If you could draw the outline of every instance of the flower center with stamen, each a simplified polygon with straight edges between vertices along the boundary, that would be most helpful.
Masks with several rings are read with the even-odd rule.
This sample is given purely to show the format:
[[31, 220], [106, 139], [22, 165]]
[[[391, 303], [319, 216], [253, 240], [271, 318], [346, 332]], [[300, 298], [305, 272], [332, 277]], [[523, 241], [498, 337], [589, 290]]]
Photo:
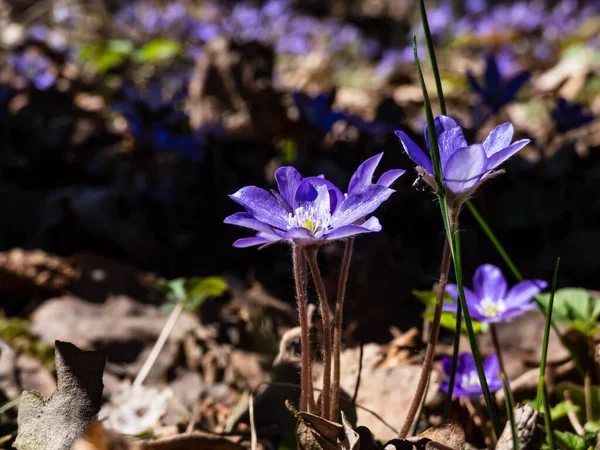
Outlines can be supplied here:
[[287, 219], [288, 229], [300, 227], [301, 228], [305, 228], [310, 231], [312, 235], [321, 235], [328, 231], [331, 227], [331, 213], [324, 214], [316, 209], [315, 207], [304, 208], [303, 206], [296, 209], [294, 214], [289, 213]]
[[482, 315], [488, 318], [493, 318], [498, 316], [505, 312], [507, 308], [503, 300], [499, 300], [495, 301], [489, 298], [484, 298], [476, 308]]
[[471, 372], [467, 374], [462, 374], [460, 383], [461, 387], [466, 389], [467, 388], [480, 386], [480, 381], [478, 376], [476, 372], [472, 371], [473, 372]]

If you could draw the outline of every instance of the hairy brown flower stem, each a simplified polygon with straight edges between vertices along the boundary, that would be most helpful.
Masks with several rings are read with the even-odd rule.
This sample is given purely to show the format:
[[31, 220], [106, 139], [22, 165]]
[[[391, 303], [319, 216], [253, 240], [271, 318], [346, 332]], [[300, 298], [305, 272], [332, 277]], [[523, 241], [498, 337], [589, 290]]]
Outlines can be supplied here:
[[331, 382], [332, 346], [331, 323], [331, 316], [325, 288], [317, 262], [317, 258], [318, 246], [309, 246], [305, 248], [305, 255], [308, 262], [319, 299], [320, 310], [322, 319], [323, 337], [323, 347], [322, 351], [323, 357], [323, 387], [321, 397], [321, 416], [325, 418], [329, 417], [330, 406]]
[[[414, 421], [426, 390], [429, 374], [432, 369], [436, 346], [438, 338], [443, 304], [450, 266], [452, 259], [450, 244], [447, 236], [445, 242], [440, 271], [440, 276], [438, 286], [438, 292], [431, 329], [421, 373], [418, 383], [417, 388], [404, 423], [399, 434], [400, 439], [406, 438]], [[451, 212], [450, 217], [450, 226], [451, 236], [454, 236], [456, 214]]]
[[350, 237], [346, 242], [338, 285], [335, 310], [334, 325], [333, 350], [333, 376], [331, 397], [332, 397], [329, 415], [329, 420], [335, 422], [339, 414], [340, 386], [340, 365], [341, 349], [344, 300], [350, 265], [353, 251], [354, 237]]
[[301, 247], [293, 244], [293, 268], [295, 281], [298, 306], [299, 319], [301, 331], [301, 388], [300, 411], [314, 412], [315, 408], [312, 387], [311, 364], [310, 343], [310, 339], [308, 319], [308, 305], [306, 287], [306, 272], [304, 255]]

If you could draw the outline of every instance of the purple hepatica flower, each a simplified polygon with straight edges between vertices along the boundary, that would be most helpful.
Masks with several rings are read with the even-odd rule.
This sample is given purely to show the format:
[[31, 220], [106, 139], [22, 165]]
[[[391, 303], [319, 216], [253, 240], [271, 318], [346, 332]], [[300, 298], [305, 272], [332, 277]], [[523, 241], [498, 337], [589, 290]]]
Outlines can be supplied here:
[[[472, 398], [478, 398], [483, 394], [474, 359], [471, 353], [461, 353], [458, 357], [455, 382], [453, 389], [453, 395], [457, 397]], [[502, 389], [502, 381], [500, 376], [499, 363], [497, 356], [493, 353], [483, 361], [483, 368], [490, 392], [494, 392]], [[451, 374], [452, 364], [452, 359], [449, 357], [445, 357], [441, 360], [442, 368], [447, 378], [440, 385], [440, 389], [447, 393], [449, 389], [449, 378]]]
[[[477, 321], [485, 323], [494, 323], [508, 321], [527, 311], [536, 308], [536, 303], [531, 301], [534, 297], [547, 287], [547, 282], [540, 280], [528, 280], [520, 282], [507, 291], [507, 283], [500, 269], [492, 265], [487, 264], [481, 266], [476, 270], [473, 280], [474, 291], [464, 287], [465, 298], [472, 318]], [[458, 286], [451, 284], [446, 287], [446, 292], [458, 302]], [[444, 310], [456, 312], [456, 303], [452, 304], [444, 304]]]
[[45, 55], [34, 49], [30, 49], [17, 54], [12, 55], [10, 62], [16, 75], [22, 78], [39, 90], [46, 90], [51, 87], [55, 83], [57, 76], [56, 71], [51, 62]]
[[381, 231], [381, 225], [376, 217], [365, 218], [377, 209], [395, 191], [388, 187], [404, 172], [400, 170], [392, 170], [383, 174], [374, 185], [372, 181], [373, 173], [383, 154], [379, 154], [367, 160], [357, 169], [350, 182], [347, 195], [323, 177], [313, 177], [303, 178], [294, 167], [281, 167], [275, 173], [279, 191], [267, 191], [254, 186], [245, 187], [229, 197], [245, 207], [247, 212], [233, 214], [225, 219], [224, 223], [237, 225], [258, 231], [256, 237], [239, 239], [233, 245], [240, 248], [284, 241], [290, 241], [300, 246], [318, 245], [359, 234]]
[[[493, 174], [498, 166], [524, 147], [531, 140], [525, 139], [511, 143], [514, 131], [511, 123], [505, 123], [493, 129], [482, 144], [467, 145], [462, 129], [449, 117], [441, 115], [434, 119], [440, 155], [442, 173], [446, 188], [456, 195], [464, 194], [468, 196], [479, 184]], [[421, 174], [430, 185], [435, 186], [433, 178], [434, 171], [429, 152], [424, 152], [406, 133], [397, 130], [395, 134], [399, 137], [408, 156], [426, 172]], [[429, 149], [428, 127], [424, 126], [427, 148]]]
[[570, 102], [561, 97], [558, 100], [556, 107], [551, 111], [551, 115], [556, 127], [556, 130], [560, 132], [564, 132], [578, 128], [594, 120], [595, 116], [592, 114], [583, 112], [581, 104], [574, 102]]
[[484, 84], [480, 84], [471, 72], [467, 72], [468, 81], [472, 88], [480, 98], [481, 102], [490, 108], [494, 114], [502, 108], [513, 100], [520, 89], [529, 79], [531, 75], [530, 72], [521, 72], [507, 80], [502, 78], [495, 55], [489, 55], [486, 60], [486, 68], [484, 80]]

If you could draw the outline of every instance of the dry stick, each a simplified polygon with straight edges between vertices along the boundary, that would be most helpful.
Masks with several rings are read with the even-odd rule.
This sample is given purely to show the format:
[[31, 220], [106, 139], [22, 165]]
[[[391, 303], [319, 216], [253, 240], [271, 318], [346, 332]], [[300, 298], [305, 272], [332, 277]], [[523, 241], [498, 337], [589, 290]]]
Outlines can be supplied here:
[[[400, 432], [399, 437], [402, 439], [406, 438], [410, 430], [412, 424], [417, 414], [426, 389], [429, 374], [432, 368], [439, 331], [443, 303], [451, 260], [450, 243], [446, 237], [444, 248], [440, 272], [439, 287], [429, 341], [427, 345], [426, 351], [421, 373], [416, 392], [414, 396], [404, 423]], [[454, 226], [452, 225], [452, 234], [454, 231]]]
[[254, 403], [253, 396], [251, 393], [249, 396], [249, 413], [250, 419], [251, 441], [251, 450], [256, 450], [257, 448], [257, 436], [255, 424], [254, 411]]
[[312, 395], [312, 391], [310, 343], [309, 329], [307, 312], [308, 306], [306, 291], [305, 274], [304, 265], [305, 263], [302, 250], [299, 246], [293, 244], [293, 266], [298, 306], [299, 319], [301, 331], [301, 388], [300, 411], [314, 412], [314, 398]]
[[565, 402], [568, 408], [568, 412], [567, 415], [570, 423], [577, 434], [583, 437], [585, 435], [585, 431], [578, 418], [574, 411], [572, 409], [573, 404], [571, 398], [571, 394], [569, 390], [564, 391]]
[[321, 415], [325, 418], [329, 417], [330, 405], [331, 371], [332, 347], [331, 324], [331, 315], [327, 299], [326, 292], [317, 261], [317, 257], [318, 247], [314, 246], [305, 247], [305, 253], [312, 275], [313, 279], [318, 295], [322, 320], [323, 336], [323, 388], [321, 398]]
[[334, 325], [333, 352], [333, 368], [332, 397], [331, 408], [329, 414], [329, 420], [335, 422], [339, 413], [340, 389], [340, 364], [342, 333], [343, 311], [344, 300], [350, 265], [353, 249], [354, 238], [352, 237], [346, 241], [338, 287], [335, 310]]
[[161, 332], [148, 357], [133, 383], [132, 387], [136, 388], [142, 385], [159, 355], [183, 310], [186, 301], [179, 301], [171, 313]]

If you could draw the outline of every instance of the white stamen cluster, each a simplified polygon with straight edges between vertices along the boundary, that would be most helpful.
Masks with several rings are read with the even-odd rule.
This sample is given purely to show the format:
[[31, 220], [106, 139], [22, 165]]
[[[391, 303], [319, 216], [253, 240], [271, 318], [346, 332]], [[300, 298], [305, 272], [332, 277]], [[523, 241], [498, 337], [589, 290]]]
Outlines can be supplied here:
[[328, 212], [320, 211], [316, 208], [312, 206], [308, 208], [300, 207], [296, 209], [294, 214], [290, 213], [287, 218], [288, 228], [289, 229], [298, 227], [305, 228], [310, 231], [312, 235], [319, 236], [328, 231], [331, 227], [331, 214]]
[[471, 373], [465, 374], [462, 375], [460, 383], [461, 387], [466, 388], [480, 386], [480, 381], [476, 372], [472, 371]]
[[493, 318], [498, 316], [505, 312], [507, 308], [504, 301], [500, 299], [496, 301], [486, 297], [476, 307], [479, 313], [488, 318]]

